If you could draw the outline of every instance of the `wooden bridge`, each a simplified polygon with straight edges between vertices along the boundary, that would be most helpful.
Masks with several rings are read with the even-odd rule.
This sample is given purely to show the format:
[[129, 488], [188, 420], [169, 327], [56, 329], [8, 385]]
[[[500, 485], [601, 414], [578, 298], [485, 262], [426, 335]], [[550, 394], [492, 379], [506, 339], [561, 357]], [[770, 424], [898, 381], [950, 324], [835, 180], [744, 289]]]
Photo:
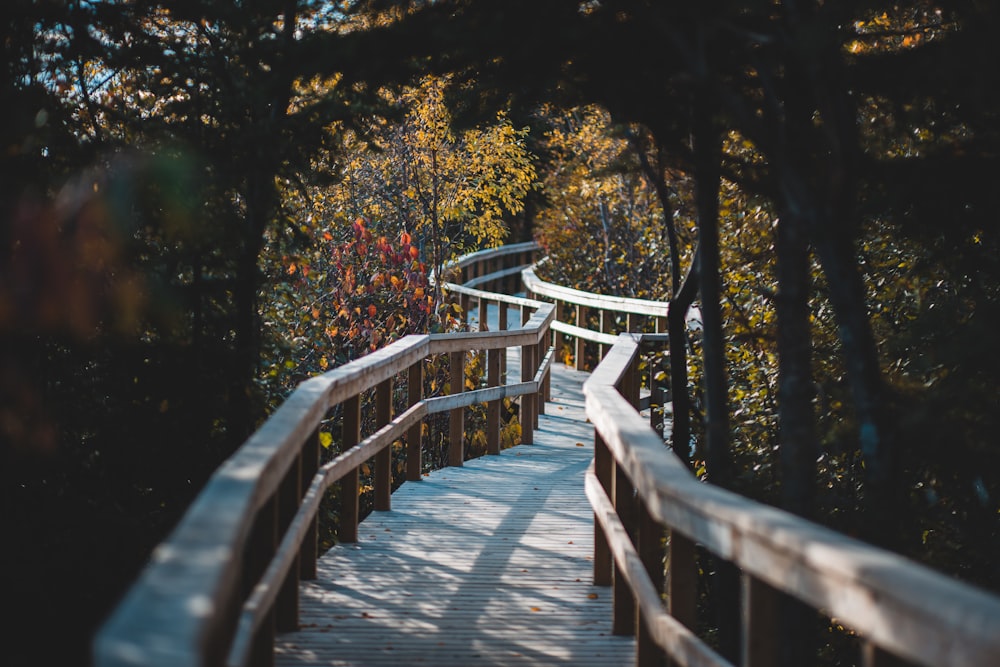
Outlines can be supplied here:
[[[1000, 664], [1000, 600], [883, 551], [696, 480], [663, 442], [661, 391], [640, 388], [645, 354], [663, 348], [664, 304], [592, 295], [541, 282], [531, 269], [538, 247], [524, 244], [469, 255], [456, 264], [460, 277], [449, 291], [474, 318], [471, 332], [410, 337], [303, 384], [214, 476], [93, 641], [96, 667], [132, 665], [626, 665], [730, 665], [697, 636], [696, 546], [734, 564], [741, 571], [742, 665], [774, 665], [781, 638], [777, 600], [791, 595], [860, 635], [863, 665], [987, 666]], [[468, 355], [486, 352], [486, 373], [479, 387], [451, 381], [448, 395], [432, 395], [425, 386], [424, 364], [447, 354], [449, 369], [465, 369]], [[449, 467], [425, 474], [421, 461], [424, 420], [440, 412], [449, 414]], [[341, 498], [338, 545], [319, 556], [317, 518], [321, 500], [335, 484]], [[486, 456], [468, 461], [463, 440], [467, 409], [481, 403], [485, 407]], [[590, 354], [603, 360], [591, 375], [553, 363], [551, 342], [572, 339], [577, 362]], [[523, 445], [500, 449], [503, 400], [517, 400]], [[374, 512], [359, 524], [359, 470], [373, 458]], [[322, 463], [321, 430], [334, 409], [340, 416], [339, 453]], [[407, 481], [393, 494], [392, 444], [405, 441]], [[374, 404], [370, 419], [362, 418], [362, 404]]]

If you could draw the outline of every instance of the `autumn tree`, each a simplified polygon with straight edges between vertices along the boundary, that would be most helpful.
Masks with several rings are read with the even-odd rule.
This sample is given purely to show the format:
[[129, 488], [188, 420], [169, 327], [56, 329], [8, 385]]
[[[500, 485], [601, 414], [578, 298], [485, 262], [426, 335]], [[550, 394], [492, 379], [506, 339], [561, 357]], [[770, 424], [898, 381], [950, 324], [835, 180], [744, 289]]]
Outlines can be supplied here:
[[[352, 152], [340, 170], [341, 182], [327, 193], [325, 207], [330, 225], [344, 225], [360, 219], [381, 235], [411, 234], [433, 276], [444, 276], [446, 262], [472, 250], [499, 245], [508, 233], [504, 217], [520, 212], [536, 172], [525, 144], [526, 129], [516, 130], [503, 112], [498, 113], [492, 123], [469, 129], [454, 129], [446, 99], [449, 83], [446, 78], [426, 77], [388, 100], [401, 109], [402, 120], [368, 119], [349, 139]], [[442, 303], [440, 280], [432, 284], [435, 308]]]

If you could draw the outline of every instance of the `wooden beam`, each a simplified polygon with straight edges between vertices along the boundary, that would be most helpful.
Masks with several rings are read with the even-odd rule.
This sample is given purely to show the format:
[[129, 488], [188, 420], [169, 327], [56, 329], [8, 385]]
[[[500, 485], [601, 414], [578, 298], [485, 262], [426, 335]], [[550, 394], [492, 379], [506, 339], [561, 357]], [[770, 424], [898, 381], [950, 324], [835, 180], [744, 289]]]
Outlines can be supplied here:
[[[448, 466], [462, 466], [464, 461], [464, 407], [459, 407], [450, 411], [449, 424], [449, 445]], [[450, 384], [450, 395], [462, 394], [465, 388], [465, 351], [456, 351], [449, 354]]]
[[[423, 422], [416, 422], [407, 432], [407, 470], [406, 475], [407, 481], [420, 481], [422, 473], [422, 438]], [[418, 361], [409, 367], [408, 374], [408, 405], [412, 406], [421, 401], [423, 389], [423, 361]]]
[[743, 627], [741, 632], [742, 648], [742, 667], [769, 667], [779, 664], [781, 636], [781, 628], [779, 620], [780, 594], [776, 590], [750, 575], [744, 574], [742, 578], [742, 619]]
[[[354, 466], [341, 480], [340, 495], [340, 509], [338, 533], [338, 541], [344, 543], [353, 543], [357, 541], [359, 516], [359, 474], [358, 467]], [[360, 442], [361, 426], [360, 395], [355, 395], [343, 403], [342, 451], [346, 452]]]
[[[392, 473], [392, 446], [386, 446], [375, 455], [374, 506], [374, 511], [389, 511], [391, 507]], [[376, 386], [376, 431], [387, 424], [392, 420], [392, 402], [393, 378], [388, 378]]]
[[[487, 418], [486, 422], [487, 442], [487, 454], [500, 454], [500, 430], [502, 399], [497, 399], [487, 403]], [[504, 351], [499, 349], [487, 351], [487, 384], [491, 387], [501, 386], [501, 357]]]

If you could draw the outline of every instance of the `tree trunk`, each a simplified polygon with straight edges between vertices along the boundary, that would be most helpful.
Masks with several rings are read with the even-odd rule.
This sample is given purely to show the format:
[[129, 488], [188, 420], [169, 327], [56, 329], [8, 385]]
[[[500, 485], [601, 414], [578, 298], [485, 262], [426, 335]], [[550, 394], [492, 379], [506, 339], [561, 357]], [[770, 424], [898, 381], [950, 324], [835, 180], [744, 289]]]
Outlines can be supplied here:
[[[696, 109], [694, 123], [694, 140], [699, 249], [698, 259], [703, 331], [704, 383], [706, 410], [706, 468], [709, 482], [727, 488], [733, 488], [734, 466], [729, 444], [729, 426], [724, 341], [721, 315], [719, 263], [718, 196], [721, 183], [721, 135], [711, 119], [710, 107], [701, 100]], [[739, 572], [733, 564], [718, 558], [713, 558], [714, 565], [711, 584], [715, 620], [719, 633], [719, 651], [722, 656], [734, 663], [739, 659], [740, 645]]]

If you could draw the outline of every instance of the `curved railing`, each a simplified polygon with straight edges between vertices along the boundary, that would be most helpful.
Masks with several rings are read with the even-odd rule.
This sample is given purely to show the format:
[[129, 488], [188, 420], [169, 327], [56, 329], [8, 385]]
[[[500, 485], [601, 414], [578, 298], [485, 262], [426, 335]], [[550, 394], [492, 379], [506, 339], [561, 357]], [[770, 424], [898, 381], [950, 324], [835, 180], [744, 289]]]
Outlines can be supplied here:
[[[467, 314], [474, 301], [479, 310], [479, 331], [444, 335], [412, 336], [300, 385], [267, 422], [217, 472], [98, 635], [94, 645], [96, 667], [127, 665], [240, 665], [270, 659], [274, 632], [297, 627], [299, 580], [316, 577], [316, 514], [322, 494], [333, 482], [341, 481], [341, 542], [357, 540], [358, 466], [375, 456], [375, 509], [390, 508], [390, 443], [403, 436], [407, 444], [407, 480], [420, 477], [420, 421], [431, 414], [449, 411], [451, 442], [462, 442], [462, 410], [475, 403], [487, 403], [488, 452], [499, 452], [498, 430], [501, 398], [521, 396], [522, 440], [529, 443], [544, 402], [553, 354], [548, 335], [572, 337], [577, 365], [587, 357], [587, 344], [600, 346], [600, 363], [584, 386], [587, 416], [595, 428], [595, 460], [586, 478], [586, 491], [595, 512], [594, 583], [614, 586], [614, 632], [638, 634], [638, 664], [657, 665], [665, 652], [675, 666], [729, 665], [696, 636], [696, 544], [742, 570], [742, 665], [773, 665], [781, 642], [777, 596], [789, 594], [855, 630], [863, 638], [865, 667], [898, 665], [900, 659], [919, 665], [981, 666], [1000, 664], [1000, 599], [887, 552], [697, 480], [639, 414], [649, 401], [640, 386], [643, 349], [664, 347], [665, 334], [635, 333], [641, 328], [661, 332], [665, 304], [592, 295], [541, 281], [529, 265], [539, 248], [531, 242], [472, 254], [449, 267], [458, 276], [447, 290]], [[429, 355], [449, 354], [451, 368], [464, 367], [466, 353], [487, 350], [487, 387], [448, 395], [422, 397], [422, 363]], [[318, 426], [330, 409], [340, 403], [344, 412], [342, 454], [320, 468]], [[376, 396], [376, 430], [361, 438], [360, 394], [372, 388]], [[406, 372], [409, 407], [393, 418], [391, 411], [392, 379]], [[521, 382], [509, 384], [504, 380], [507, 347], [521, 347]], [[519, 307], [522, 328], [507, 329], [508, 307]], [[499, 308], [498, 331], [486, 331], [488, 309]], [[461, 465], [464, 449], [451, 446], [448, 462]], [[522, 286], [529, 299], [488, 290], [518, 291]]]
[[[498, 453], [501, 399], [521, 396], [522, 442], [530, 443], [544, 395], [553, 353], [546, 347], [555, 307], [537, 301], [476, 290], [519, 280], [520, 270], [533, 260], [537, 245], [524, 244], [473, 254], [456, 263], [468, 286], [453, 286], [456, 295], [481, 299], [481, 328], [485, 330], [487, 299], [521, 308], [520, 328], [506, 329], [507, 307], [500, 307], [501, 330], [408, 336], [380, 350], [301, 384], [250, 439], [215, 472], [171, 535], [154, 551], [150, 563], [96, 636], [93, 647], [96, 667], [135, 665], [175, 666], [269, 664], [275, 632], [298, 628], [298, 580], [315, 578], [318, 538], [316, 517], [323, 495], [333, 483], [340, 481], [341, 506], [338, 541], [357, 541], [359, 467], [374, 457], [375, 510], [389, 510], [391, 485], [391, 443], [404, 437], [407, 444], [407, 480], [421, 478], [421, 421], [433, 413], [450, 413], [450, 465], [463, 464], [463, 410], [474, 404], [487, 404], [487, 452]], [[433, 355], [449, 354], [449, 369], [464, 369], [468, 352], [487, 352], [487, 386], [465, 392], [464, 371], [447, 396], [423, 397], [423, 361]], [[341, 454], [320, 467], [319, 424], [338, 404], [343, 410]], [[394, 377], [406, 373], [409, 406], [397, 416], [391, 415]], [[370, 390], [375, 390], [375, 425], [373, 433], [362, 434], [361, 395]], [[521, 347], [521, 382], [507, 383], [503, 370], [508, 347]]]
[[[638, 413], [638, 366], [643, 336], [624, 334], [584, 385], [587, 416], [595, 427], [595, 458], [585, 484], [596, 518], [595, 584], [614, 584], [615, 632], [638, 633], [638, 664], [660, 664], [663, 652], [678, 666], [730, 665], [695, 636], [697, 606], [695, 544], [736, 565], [742, 571], [742, 666], [776, 665], [782, 641], [777, 599], [782, 594], [792, 596], [857, 632], [863, 640], [863, 666], [868, 667], [908, 664], [943, 667], [1000, 665], [1000, 599], [898, 556], [714, 486], [699, 482]], [[666, 554], [662, 543], [665, 532], [670, 533]], [[662, 604], [665, 579], [667, 605]]]

